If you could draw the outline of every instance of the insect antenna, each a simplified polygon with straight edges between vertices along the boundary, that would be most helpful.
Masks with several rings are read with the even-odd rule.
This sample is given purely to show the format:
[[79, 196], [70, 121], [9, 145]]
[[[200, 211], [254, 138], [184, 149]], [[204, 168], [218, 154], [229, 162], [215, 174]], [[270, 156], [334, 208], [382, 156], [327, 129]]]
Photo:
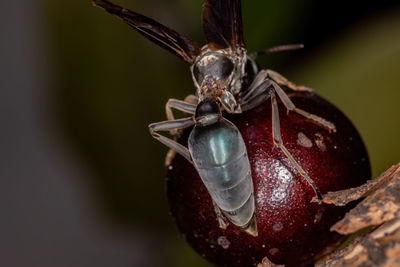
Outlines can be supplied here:
[[259, 56], [273, 53], [285, 51], [289, 51], [298, 50], [304, 48], [304, 45], [302, 44], [289, 44], [285, 45], [281, 45], [269, 48], [265, 50], [253, 53], [249, 55], [250, 58], [254, 60]]

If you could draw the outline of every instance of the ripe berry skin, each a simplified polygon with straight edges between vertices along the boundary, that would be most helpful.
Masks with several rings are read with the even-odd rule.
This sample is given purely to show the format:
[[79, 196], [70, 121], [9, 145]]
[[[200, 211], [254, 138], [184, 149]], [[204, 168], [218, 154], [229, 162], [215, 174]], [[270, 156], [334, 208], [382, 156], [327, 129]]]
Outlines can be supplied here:
[[[302, 178], [280, 150], [273, 145], [271, 126], [271, 105], [269, 100], [256, 108], [242, 114], [223, 115], [238, 127], [245, 141], [251, 165], [256, 205], [256, 219], [258, 227], [258, 237], [253, 237], [230, 223], [226, 230], [220, 229], [211, 198], [193, 166], [182, 157], [176, 156], [167, 172], [167, 192], [171, 214], [185, 240], [202, 256], [219, 266], [252, 266], [261, 262], [264, 257], [268, 257], [271, 261], [289, 266], [300, 266], [308, 264], [337, 246], [343, 236], [329, 231], [330, 226], [340, 219], [350, 207], [336, 207], [332, 205], [320, 205], [310, 202], [315, 195], [308, 183]], [[312, 121], [293, 113], [287, 115], [285, 107], [279, 102], [281, 133], [284, 144], [315, 183], [323, 194], [329, 191], [335, 191], [360, 185], [371, 177], [369, 159], [364, 145], [357, 131], [348, 119], [334, 106], [313, 93], [293, 93], [289, 95], [297, 107], [324, 118], [336, 124], [337, 132], [331, 132]], [[187, 140], [189, 129], [181, 138], [182, 144]]]

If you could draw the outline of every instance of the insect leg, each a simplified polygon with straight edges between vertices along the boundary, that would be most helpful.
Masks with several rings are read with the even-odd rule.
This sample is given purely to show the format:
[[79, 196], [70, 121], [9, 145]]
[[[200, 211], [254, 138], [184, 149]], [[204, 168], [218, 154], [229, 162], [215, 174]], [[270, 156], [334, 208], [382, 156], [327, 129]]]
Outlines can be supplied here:
[[173, 120], [175, 119], [173, 114], [172, 109], [175, 109], [186, 113], [193, 114], [194, 114], [196, 109], [196, 105], [189, 102], [171, 98], [167, 101], [165, 108], [166, 108], [166, 113], [168, 121], [169, 120]]
[[[161, 135], [157, 132], [162, 131], [168, 131], [187, 128], [193, 126], [194, 122], [193, 117], [188, 117], [188, 118], [166, 121], [159, 122], [150, 124], [149, 126], [150, 134], [156, 139], [171, 149], [182, 155], [184, 157], [190, 162], [192, 162], [189, 150], [184, 146], [178, 143], [174, 140]], [[169, 159], [167, 157], [166, 163], [167, 165]]]
[[266, 91], [261, 94], [254, 97], [247, 101], [241, 102], [240, 106], [242, 111], [242, 112], [253, 109], [262, 103], [264, 103], [269, 96], [270, 96], [269, 91]]
[[272, 82], [272, 86], [287, 109], [288, 111], [292, 111], [298, 113], [298, 114], [316, 122], [321, 125], [327, 128], [331, 131], [335, 132], [337, 130], [336, 129], [335, 125], [331, 122], [325, 119], [305, 111], [296, 107], [287, 95], [279, 85], [274, 82]]
[[226, 230], [228, 225], [228, 221], [227, 223], [226, 220], [221, 210], [216, 203], [212, 200], [214, 208], [214, 211], [216, 215], [219, 226], [220, 229]]
[[[193, 95], [188, 95], [185, 99], [184, 101], [171, 98], [167, 101], [166, 106], [165, 105], [167, 119], [170, 121], [175, 119], [172, 109], [180, 110], [181, 111], [190, 114], [194, 114], [196, 109], [196, 105], [198, 100], [197, 96]], [[167, 167], [175, 156], [176, 152], [174, 149], [170, 149], [167, 153], [165, 163]], [[171, 135], [175, 138], [180, 135], [179, 134], [178, 129], [175, 129], [170, 131], [170, 135]]]
[[191, 94], [190, 94], [186, 96], [184, 100], [186, 102], [191, 103], [195, 105], [197, 105], [197, 104], [199, 100], [198, 96]]
[[276, 99], [275, 92], [271, 91], [272, 114], [272, 132], [274, 145], [280, 148], [281, 150], [297, 170], [302, 177], [304, 177], [313, 189], [316, 195], [318, 200], [322, 200], [321, 194], [318, 188], [313, 181], [297, 162], [292, 155], [286, 148], [283, 144], [281, 137], [280, 128], [280, 124], [278, 106]]
[[239, 100], [240, 107], [242, 111], [249, 110], [257, 106], [265, 101], [270, 95], [269, 91], [272, 84], [272, 80], [267, 79], [267, 73], [265, 70], [261, 70], [257, 75], [248, 89], [245, 93]]
[[266, 78], [269, 76], [265, 70], [261, 70], [256, 76], [253, 81], [250, 85], [249, 87], [244, 93], [241, 99], [242, 103], [248, 101], [252, 98], [261, 94], [271, 85], [271, 80]]
[[295, 91], [302, 91], [309, 92], [313, 92], [313, 89], [302, 85], [297, 85], [290, 81], [286, 78], [280, 74], [272, 70], [266, 70], [268, 77], [275, 81], [275, 82], [281, 86], [285, 86]]

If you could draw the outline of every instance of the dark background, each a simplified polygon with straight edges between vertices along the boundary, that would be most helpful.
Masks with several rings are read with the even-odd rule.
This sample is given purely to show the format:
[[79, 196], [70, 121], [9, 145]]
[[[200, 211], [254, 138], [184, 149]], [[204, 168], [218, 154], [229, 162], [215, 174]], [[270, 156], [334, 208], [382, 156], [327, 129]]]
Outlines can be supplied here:
[[[165, 193], [163, 160], [167, 149], [148, 134], [147, 124], [165, 119], [164, 105], [169, 97], [182, 99], [194, 90], [188, 65], [149, 42], [118, 20], [84, 0], [54, 1], [2, 0], [0, 26], [0, 111], [0, 212], [0, 266], [11, 266], [210, 266], [185, 244], [169, 217]], [[296, 83], [311, 86], [321, 95], [339, 107], [354, 122], [367, 146], [375, 176], [399, 161], [400, 133], [399, 109], [400, 89], [400, 5], [393, 1], [358, 1], [276, 0], [262, 1], [243, 1], [244, 36], [250, 52], [281, 44], [303, 42], [307, 47], [300, 51], [280, 53], [259, 58], [260, 65], [280, 72]], [[123, 0], [116, 3], [152, 17], [204, 45], [200, 19], [202, 1], [198, 0]]]

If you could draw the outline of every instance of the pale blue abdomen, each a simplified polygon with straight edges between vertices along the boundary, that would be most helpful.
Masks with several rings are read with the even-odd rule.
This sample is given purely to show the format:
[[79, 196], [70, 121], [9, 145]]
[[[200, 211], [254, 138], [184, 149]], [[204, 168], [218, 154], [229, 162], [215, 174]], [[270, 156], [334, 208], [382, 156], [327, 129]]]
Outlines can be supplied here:
[[203, 126], [196, 125], [190, 134], [188, 144], [192, 159], [197, 170], [201, 178], [213, 200], [231, 222], [238, 226], [244, 226], [249, 222], [253, 215], [254, 211], [254, 206], [253, 185], [251, 177], [251, 171], [246, 148], [242, 137], [238, 129], [232, 123], [222, 118], [214, 123], [209, 125]]

